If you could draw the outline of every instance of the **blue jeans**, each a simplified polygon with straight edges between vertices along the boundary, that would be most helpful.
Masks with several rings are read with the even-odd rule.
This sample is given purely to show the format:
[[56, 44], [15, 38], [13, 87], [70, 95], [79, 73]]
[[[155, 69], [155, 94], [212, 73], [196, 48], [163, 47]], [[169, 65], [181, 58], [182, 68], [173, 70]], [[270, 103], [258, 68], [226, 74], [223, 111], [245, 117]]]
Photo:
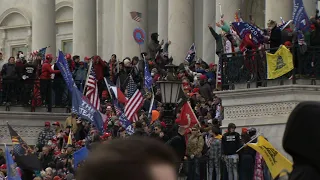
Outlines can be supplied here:
[[226, 165], [228, 173], [228, 179], [231, 180], [237, 180], [239, 179], [238, 174], [238, 166], [239, 158], [238, 154], [234, 154], [236, 155], [226, 155], [225, 162], [226, 160]]

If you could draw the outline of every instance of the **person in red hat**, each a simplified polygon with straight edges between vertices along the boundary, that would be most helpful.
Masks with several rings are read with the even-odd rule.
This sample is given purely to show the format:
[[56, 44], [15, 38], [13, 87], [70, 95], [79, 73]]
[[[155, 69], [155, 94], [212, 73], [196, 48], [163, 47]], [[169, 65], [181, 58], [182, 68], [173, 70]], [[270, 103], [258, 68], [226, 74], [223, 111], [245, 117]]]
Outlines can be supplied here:
[[71, 72], [73, 72], [75, 68], [75, 63], [72, 59], [71, 54], [67, 53], [69, 54], [66, 54], [65, 58], [66, 58], [70, 71]]
[[52, 54], [47, 54], [46, 57], [46, 59], [42, 65], [41, 73], [40, 78], [40, 92], [41, 98], [44, 104], [51, 104], [51, 96], [50, 96], [52, 88], [51, 78], [51, 74], [56, 74], [61, 72], [58, 70], [53, 70], [51, 66], [52, 61], [53, 57]]
[[103, 87], [105, 83], [103, 79], [104, 75], [104, 71], [107, 66], [106, 62], [103, 61], [100, 56], [94, 56], [93, 59], [93, 66], [96, 76], [97, 81], [98, 79], [98, 87], [99, 95], [101, 95], [103, 88]]

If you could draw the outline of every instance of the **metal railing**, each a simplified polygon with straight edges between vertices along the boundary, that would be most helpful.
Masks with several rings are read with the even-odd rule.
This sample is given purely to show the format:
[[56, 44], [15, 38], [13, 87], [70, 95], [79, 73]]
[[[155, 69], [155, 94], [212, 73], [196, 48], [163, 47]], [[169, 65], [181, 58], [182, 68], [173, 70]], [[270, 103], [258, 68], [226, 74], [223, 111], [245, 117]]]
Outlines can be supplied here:
[[[248, 88], [253, 88], [261, 86], [266, 87], [268, 86], [267, 71], [267, 65], [266, 52], [274, 53], [278, 49], [262, 49], [262, 50], [242, 52], [221, 54], [220, 57], [222, 64], [221, 72], [222, 80], [222, 90], [231, 90], [235, 89], [235, 84], [241, 84], [246, 83]], [[320, 47], [314, 47], [308, 46], [306, 50], [305, 50], [299, 46], [295, 46], [290, 48], [290, 50], [293, 56], [294, 68], [292, 71], [276, 79], [279, 80], [291, 80], [292, 84], [296, 84], [296, 79], [306, 79], [310, 80], [311, 85], [316, 85], [316, 80], [320, 79]]]
[[[30, 111], [33, 112], [39, 107], [46, 108], [48, 112], [51, 112], [53, 108], [64, 108], [67, 113], [71, 111], [71, 93], [68, 89], [63, 79], [54, 80], [54, 79], [43, 80], [41, 79], [30, 79], [22, 80], [24, 79], [17, 80], [3, 79], [1, 83], [2, 87], [0, 89], [0, 107], [4, 106], [6, 111], [10, 111], [10, 107], [19, 107], [30, 108]], [[84, 86], [84, 81], [75, 82], [79, 89]]]

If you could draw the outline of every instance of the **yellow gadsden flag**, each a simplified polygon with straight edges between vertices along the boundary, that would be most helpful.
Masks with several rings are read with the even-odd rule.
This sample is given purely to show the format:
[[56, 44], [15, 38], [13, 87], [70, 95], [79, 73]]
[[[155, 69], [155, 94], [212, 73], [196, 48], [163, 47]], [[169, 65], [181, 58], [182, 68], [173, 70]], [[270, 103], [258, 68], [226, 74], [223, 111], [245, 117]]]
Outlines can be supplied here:
[[[291, 172], [292, 170], [292, 163], [278, 151], [262, 136], [258, 136], [258, 142], [256, 143], [249, 143], [248, 146], [252, 148], [262, 155], [262, 156], [266, 163], [273, 178], [277, 177], [278, 175], [283, 176], [280, 173], [287, 171], [287, 172]], [[285, 175], [287, 174], [282, 174]]]
[[277, 51], [275, 54], [267, 53], [266, 52], [267, 64], [267, 78], [270, 79], [275, 79], [291, 71], [294, 67], [293, 62], [293, 58], [292, 54], [286, 47], [282, 45]]

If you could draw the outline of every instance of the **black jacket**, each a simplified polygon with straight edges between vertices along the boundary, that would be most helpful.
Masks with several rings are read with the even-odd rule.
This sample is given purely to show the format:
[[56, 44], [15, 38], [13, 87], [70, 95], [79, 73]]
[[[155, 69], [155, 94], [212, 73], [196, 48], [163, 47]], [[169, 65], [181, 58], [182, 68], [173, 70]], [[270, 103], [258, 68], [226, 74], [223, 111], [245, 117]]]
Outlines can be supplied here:
[[241, 146], [240, 134], [236, 132], [228, 132], [224, 134], [222, 138], [222, 150], [224, 155], [232, 155], [237, 154], [236, 152]]
[[172, 147], [175, 152], [176, 152], [177, 156], [179, 159], [179, 160], [183, 161], [186, 151], [186, 142], [185, 137], [179, 134], [178, 135], [169, 140], [166, 144], [167, 144]]
[[286, 152], [292, 156], [293, 160], [293, 170], [289, 176], [289, 180], [313, 180], [320, 179], [320, 157], [318, 154], [320, 151], [320, 144], [316, 142], [318, 142], [320, 138], [319, 129], [320, 123], [319, 119], [320, 115], [320, 102], [302, 102], [293, 110], [289, 117], [284, 134], [283, 139], [283, 147]]

